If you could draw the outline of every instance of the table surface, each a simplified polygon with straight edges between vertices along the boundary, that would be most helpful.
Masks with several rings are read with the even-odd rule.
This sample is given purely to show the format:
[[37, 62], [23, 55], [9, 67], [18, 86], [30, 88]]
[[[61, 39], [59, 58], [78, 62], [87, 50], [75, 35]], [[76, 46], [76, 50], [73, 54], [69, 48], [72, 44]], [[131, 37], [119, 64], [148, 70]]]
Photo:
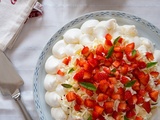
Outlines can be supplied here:
[[[56, 31], [71, 20], [79, 16], [89, 12], [104, 10], [114, 10], [126, 12], [135, 15], [144, 19], [150, 22], [154, 25], [160, 28], [160, 0], [43, 0], [42, 3], [44, 12], [43, 16], [35, 18], [30, 18], [25, 24], [14, 46], [11, 50], [6, 50], [5, 52], [8, 57], [12, 62], [14, 66], [20, 75], [23, 79], [25, 84], [21, 88], [22, 100], [27, 109], [34, 120], [38, 120], [39, 118], [37, 112], [35, 108], [33, 94], [33, 76], [36, 63], [41, 52], [44, 47], [48, 41]], [[24, 120], [23, 116], [17, 105], [14, 100], [12, 100], [10, 96], [3, 96], [0, 92], [0, 120]]]

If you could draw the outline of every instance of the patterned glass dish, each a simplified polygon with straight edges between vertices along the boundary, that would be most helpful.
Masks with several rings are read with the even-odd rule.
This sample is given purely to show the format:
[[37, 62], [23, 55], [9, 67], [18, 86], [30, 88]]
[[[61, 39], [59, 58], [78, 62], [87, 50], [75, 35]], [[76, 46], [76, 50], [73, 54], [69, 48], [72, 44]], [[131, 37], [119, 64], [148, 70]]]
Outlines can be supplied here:
[[[33, 86], [34, 100], [37, 111], [39, 115], [40, 120], [53, 120], [52, 116], [51, 118], [50, 108], [46, 103], [44, 98], [45, 94], [44, 83], [44, 78], [46, 74], [45, 71], [44, 66], [47, 59], [52, 53], [51, 51], [53, 46], [57, 41], [61, 39], [63, 34], [69, 29], [75, 27], [79, 28], [86, 20], [92, 19], [96, 19], [100, 21], [103, 20], [107, 20], [112, 18], [116, 19], [117, 23], [120, 25], [135, 25], [137, 30], [138, 30], [138, 35], [144, 37], [148, 38], [148, 39], [152, 40], [153, 43], [155, 43], [155, 48], [160, 48], [160, 31], [157, 27], [143, 19], [134, 15], [133, 15], [119, 11], [111, 11], [105, 10], [107, 11], [98, 11], [86, 14], [75, 19], [70, 22], [62, 27], [62, 28], [58, 30], [48, 42], [42, 51], [38, 60], [34, 74]], [[152, 120], [156, 120], [158, 119], [158, 115], [156, 113], [154, 117], [152, 117]]]

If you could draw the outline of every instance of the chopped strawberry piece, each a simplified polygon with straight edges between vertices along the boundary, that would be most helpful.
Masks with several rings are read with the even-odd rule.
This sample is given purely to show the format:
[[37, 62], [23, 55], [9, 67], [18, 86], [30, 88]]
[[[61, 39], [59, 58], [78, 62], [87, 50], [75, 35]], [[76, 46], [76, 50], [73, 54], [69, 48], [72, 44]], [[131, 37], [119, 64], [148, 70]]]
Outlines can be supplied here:
[[124, 95], [124, 99], [127, 100], [131, 98], [132, 96], [131, 92], [128, 90], [126, 91], [125, 91]]
[[141, 104], [144, 103], [144, 97], [140, 95], [137, 95], [137, 104]]
[[151, 107], [150, 102], [144, 102], [142, 106], [146, 111], [148, 113], [152, 112], [151, 111]]
[[102, 79], [99, 83], [98, 88], [102, 93], [105, 93], [107, 91], [109, 84], [105, 79], [103, 81]]
[[127, 118], [131, 118], [135, 116], [136, 114], [134, 110], [133, 109], [131, 110], [126, 112], [126, 116]]
[[96, 49], [96, 54], [99, 55], [103, 56], [104, 50], [104, 48], [102, 44], [99, 44]]
[[68, 102], [72, 102], [72, 101], [76, 100], [76, 94], [72, 91], [71, 91], [67, 93], [66, 97]]
[[87, 60], [95, 58], [94, 57], [94, 56], [93, 52], [90, 52], [88, 56], [87, 55]]
[[136, 95], [134, 95], [126, 101], [129, 103], [127, 104], [134, 105], [137, 103], [138, 99]]
[[75, 74], [73, 78], [75, 79], [73, 80], [81, 81], [83, 79], [84, 75], [84, 70], [82, 68], [80, 71]]
[[104, 108], [106, 113], [112, 113], [113, 111], [114, 102], [112, 101], [108, 101], [104, 103]]
[[140, 71], [142, 72], [139, 72], [138, 76], [140, 83], [144, 84], [142, 85], [147, 85], [149, 81], [149, 75], [144, 73], [145, 72]]
[[62, 62], [67, 65], [68, 65], [71, 60], [71, 56], [67, 56], [69, 57], [64, 58]]
[[121, 62], [120, 64], [120, 61], [116, 61], [118, 60], [115, 61], [112, 63], [115, 68], [116, 66], [116, 68], [120, 66]]
[[85, 55], [86, 57], [89, 53], [89, 47], [88, 46], [84, 46], [81, 52], [81, 54]]
[[76, 95], [76, 102], [78, 105], [82, 105], [83, 103], [83, 99], [78, 95]]
[[158, 90], [154, 90], [151, 92], [149, 92], [149, 95], [151, 99], [155, 102], [156, 102], [158, 98], [159, 92]]
[[105, 38], [106, 40], [110, 40], [110, 42], [112, 38], [111, 34], [106, 34]]
[[123, 52], [116, 52], [113, 54], [117, 59], [121, 60], [123, 57]]
[[150, 72], [151, 76], [154, 76], [152, 77], [157, 78], [159, 76], [159, 72], [155, 71], [151, 71], [153, 72]]
[[58, 70], [57, 73], [58, 75], [63, 76], [66, 74], [61, 70]]
[[150, 92], [152, 91], [152, 88], [148, 83], [145, 88], [145, 91]]
[[96, 105], [95, 107], [94, 105], [94, 110], [98, 115], [99, 117], [103, 112], [104, 108], [98, 105]]
[[147, 52], [146, 51], [146, 56], [148, 60], [153, 60], [154, 58], [153, 53]]
[[115, 52], [122, 52], [121, 46], [115, 46], [114, 49]]
[[131, 44], [127, 44], [125, 48], [125, 49], [126, 54], [128, 52], [132, 52], [133, 48], [134, 50], [135, 44], [136, 43], [129, 43]]
[[81, 107], [79, 104], [75, 104], [74, 108], [76, 111], [80, 111]]
[[118, 111], [121, 112], [125, 111], [127, 108], [127, 104], [124, 102], [120, 102], [118, 106]]
[[111, 66], [113, 62], [112, 58], [109, 58], [104, 61], [104, 65], [107, 67], [110, 67]]
[[112, 99], [115, 100], [121, 100], [121, 98], [122, 98], [120, 94], [116, 93], [113, 93], [111, 96]]
[[87, 89], [85, 90], [86, 92], [89, 96], [93, 96], [94, 92], [90, 90]]
[[94, 76], [94, 80], [96, 80], [98, 82], [102, 80], [106, 80], [105, 79], [107, 80], [108, 78], [108, 74], [106, 72], [102, 71], [103, 72], [97, 72]]
[[139, 116], [136, 116], [135, 120], [144, 120], [143, 117]]
[[121, 120], [122, 117], [121, 117], [120, 113], [119, 113], [115, 111], [114, 111], [112, 115], [112, 117], [116, 120]]
[[136, 81], [132, 87], [132, 89], [136, 91], [140, 90], [140, 84], [137, 79]]
[[84, 80], [92, 78], [91, 77], [91, 73], [86, 71], [84, 71], [83, 78]]
[[93, 58], [94, 59], [88, 59], [88, 63], [94, 68], [98, 66], [99, 63], [97, 59]]
[[120, 79], [121, 83], [124, 84], [128, 83], [129, 82], [129, 78], [125, 76], [122, 76]]
[[94, 108], [94, 107], [96, 103], [94, 100], [90, 99], [86, 99], [84, 100], [84, 104], [86, 107], [93, 108]]
[[117, 83], [117, 79], [114, 77], [109, 77], [108, 79], [111, 84], [116, 84]]
[[100, 93], [97, 98], [97, 101], [100, 102], [107, 100], [108, 96], [102, 93]]
[[120, 73], [123, 73], [121, 74], [126, 75], [128, 72], [128, 66], [126, 65], [122, 66], [120, 69]]
[[141, 70], [142, 69], [146, 68], [146, 63], [143, 61], [138, 61], [138, 66]]

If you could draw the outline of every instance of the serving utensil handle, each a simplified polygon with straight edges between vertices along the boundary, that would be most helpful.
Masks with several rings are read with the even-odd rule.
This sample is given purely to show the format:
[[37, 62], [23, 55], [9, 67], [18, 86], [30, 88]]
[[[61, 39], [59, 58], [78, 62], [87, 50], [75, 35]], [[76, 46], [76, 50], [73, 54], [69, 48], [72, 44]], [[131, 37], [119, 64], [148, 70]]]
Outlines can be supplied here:
[[17, 102], [17, 103], [23, 114], [25, 118], [25, 120], [32, 120], [31, 116], [30, 115], [23, 104], [21, 100], [21, 96], [20, 93], [15, 97], [12, 98]]

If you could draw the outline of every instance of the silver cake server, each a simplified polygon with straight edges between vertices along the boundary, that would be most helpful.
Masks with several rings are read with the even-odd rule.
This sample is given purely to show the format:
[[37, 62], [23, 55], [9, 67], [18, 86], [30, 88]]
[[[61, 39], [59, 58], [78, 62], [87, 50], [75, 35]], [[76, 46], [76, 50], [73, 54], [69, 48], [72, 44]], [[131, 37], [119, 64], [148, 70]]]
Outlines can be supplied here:
[[21, 96], [19, 88], [20, 88], [20, 86], [24, 84], [23, 80], [22, 79], [17, 72], [10, 61], [8, 59], [4, 53], [0, 50], [0, 91], [1, 91], [3, 95], [11, 95], [12, 98], [16, 101], [20, 108], [25, 118], [25, 120], [32, 120], [31, 117], [27, 111], [21, 100]]

